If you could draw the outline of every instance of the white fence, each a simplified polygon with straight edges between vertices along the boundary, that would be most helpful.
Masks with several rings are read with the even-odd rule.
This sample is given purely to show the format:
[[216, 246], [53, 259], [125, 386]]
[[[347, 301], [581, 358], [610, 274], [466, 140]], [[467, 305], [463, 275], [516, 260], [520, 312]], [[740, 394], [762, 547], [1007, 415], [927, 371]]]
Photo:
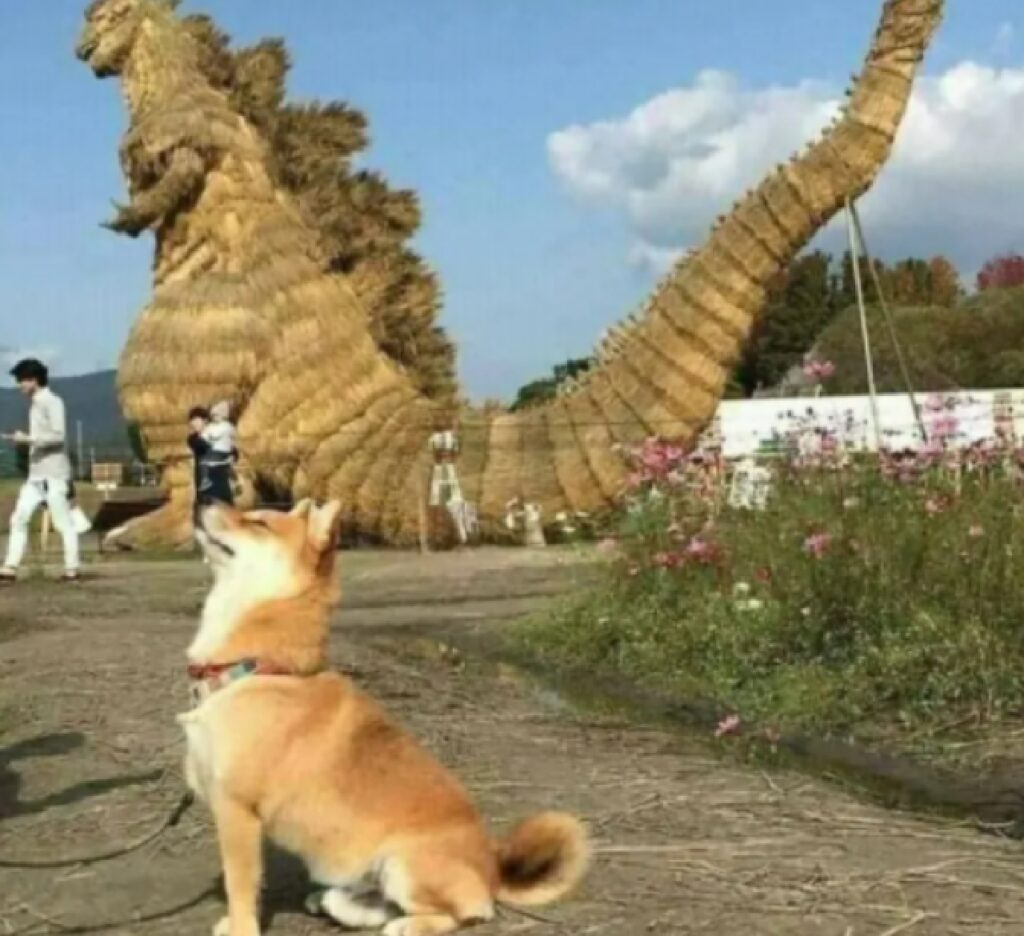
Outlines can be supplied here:
[[[793, 439], [813, 433], [826, 433], [849, 451], [877, 451], [879, 437], [883, 448], [892, 451], [919, 449], [923, 444], [908, 394], [882, 394], [877, 397], [879, 425], [876, 437], [869, 396], [812, 397], [723, 401], [708, 435], [717, 439], [726, 458], [736, 458], [777, 451]], [[1024, 389], [965, 391], [917, 394], [916, 398], [929, 439], [957, 449], [1000, 438], [1024, 441]]]

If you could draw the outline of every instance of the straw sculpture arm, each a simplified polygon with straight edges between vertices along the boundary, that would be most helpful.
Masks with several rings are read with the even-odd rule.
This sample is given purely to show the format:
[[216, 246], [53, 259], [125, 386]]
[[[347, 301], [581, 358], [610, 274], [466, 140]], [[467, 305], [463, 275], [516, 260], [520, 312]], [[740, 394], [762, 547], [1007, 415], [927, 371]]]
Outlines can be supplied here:
[[173, 150], [166, 169], [151, 186], [132, 193], [130, 204], [125, 206], [115, 204], [116, 216], [102, 225], [113, 231], [135, 237], [144, 231], [156, 226], [167, 217], [188, 205], [203, 184], [206, 168], [204, 161], [196, 151], [185, 145]]
[[[121, 225], [130, 232], [157, 225], [153, 299], [137, 321], [122, 355], [118, 384], [126, 413], [140, 426], [151, 456], [164, 463], [169, 505], [123, 530], [123, 543], [185, 542], [190, 534], [191, 476], [181, 427], [188, 407], [227, 398], [238, 412], [243, 474], [280, 496], [335, 496], [347, 503], [347, 525], [386, 542], [415, 542], [431, 458], [426, 444], [432, 430], [456, 428], [460, 436], [459, 474], [466, 499], [478, 505], [482, 527], [498, 533], [510, 500], [537, 503], [548, 520], [559, 510], [594, 511], [618, 498], [627, 468], [620, 449], [653, 434], [691, 442], [713, 416], [729, 374], [765, 301], [769, 283], [846, 202], [867, 190], [889, 156], [920, 62], [942, 15], [943, 0], [887, 0], [868, 56], [838, 120], [814, 143], [774, 171], [718, 221], [707, 241], [670, 270], [638, 315], [630, 317], [598, 350], [599, 365], [553, 403], [523, 412], [443, 408], [422, 394], [415, 382], [376, 343], [357, 289], [367, 285], [331, 269], [314, 213], [304, 209], [279, 183], [269, 145], [228, 95], [215, 88], [201, 66], [203, 50], [168, 0], [101, 0], [90, 7], [79, 52], [100, 76], [120, 75], [132, 121], [122, 152], [126, 172], [138, 191]], [[174, 153], [163, 174], [152, 171], [160, 152]]]

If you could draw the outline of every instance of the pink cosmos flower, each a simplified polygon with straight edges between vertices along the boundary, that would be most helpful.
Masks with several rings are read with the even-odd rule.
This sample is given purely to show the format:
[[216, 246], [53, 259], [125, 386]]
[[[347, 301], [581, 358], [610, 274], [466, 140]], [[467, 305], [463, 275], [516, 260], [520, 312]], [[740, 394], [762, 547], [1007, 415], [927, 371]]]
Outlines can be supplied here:
[[698, 558], [706, 554], [709, 549], [709, 545], [703, 540], [698, 537], [693, 537], [687, 545], [686, 550], [686, 554], [694, 558]]
[[684, 563], [684, 557], [678, 553], [666, 552], [661, 552], [652, 557], [652, 564], [656, 567], [668, 569], [675, 568]]
[[958, 421], [955, 415], [951, 413], [942, 413], [932, 422], [931, 429], [934, 436], [938, 439], [946, 439], [952, 436], [956, 433], [958, 426]]
[[720, 554], [720, 549], [716, 545], [705, 540], [699, 537], [695, 537], [690, 540], [685, 549], [685, 557], [700, 564], [707, 565], [714, 563]]
[[811, 361], [804, 364], [802, 371], [804, 376], [813, 381], [820, 382], [829, 378], [835, 373], [835, 365], [830, 361]]
[[676, 483], [683, 479], [679, 472], [686, 455], [685, 450], [678, 446], [653, 437], [648, 439], [640, 446], [632, 448], [628, 453], [634, 469], [627, 479], [627, 485], [634, 490], [646, 484], [666, 480]]
[[977, 539], [984, 536], [984, 528], [978, 524], [974, 524], [969, 529], [968, 536], [973, 539]]
[[804, 543], [804, 550], [810, 555], [817, 559], [823, 557], [830, 547], [832, 540], [831, 534], [825, 532], [821, 532], [808, 536]]
[[732, 714], [722, 719], [718, 724], [713, 735], [717, 738], [738, 734], [741, 725], [741, 719], [737, 714]]

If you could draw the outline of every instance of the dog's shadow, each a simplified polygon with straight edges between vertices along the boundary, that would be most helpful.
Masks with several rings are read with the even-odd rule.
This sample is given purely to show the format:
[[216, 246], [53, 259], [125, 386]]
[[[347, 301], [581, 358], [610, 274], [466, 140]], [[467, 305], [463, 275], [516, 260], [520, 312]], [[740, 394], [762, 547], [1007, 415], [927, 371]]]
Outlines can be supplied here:
[[305, 914], [305, 900], [313, 888], [305, 865], [300, 859], [278, 848], [271, 843], [267, 843], [264, 848], [265, 886], [263, 901], [264, 928], [268, 929], [278, 914]]
[[[81, 749], [86, 743], [85, 736], [77, 732], [65, 732], [38, 736], [0, 748], [0, 820], [37, 814], [51, 808], [72, 805], [117, 789], [152, 782], [160, 778], [164, 772], [158, 770], [138, 774], [83, 781], [34, 800], [22, 801], [23, 776], [14, 766], [17, 762], [39, 758], [65, 756]], [[311, 886], [306, 868], [300, 860], [268, 843], [264, 855], [267, 885], [262, 898], [267, 927], [278, 914], [302, 913]], [[223, 877], [216, 881], [215, 889], [224, 898]]]
[[117, 789], [153, 782], [161, 777], [162, 771], [156, 770], [143, 773], [83, 781], [34, 800], [24, 801], [20, 799], [24, 778], [12, 765], [22, 760], [65, 755], [84, 747], [85, 737], [77, 732], [65, 732], [40, 736], [0, 748], [0, 820], [41, 813], [50, 808], [72, 805]]

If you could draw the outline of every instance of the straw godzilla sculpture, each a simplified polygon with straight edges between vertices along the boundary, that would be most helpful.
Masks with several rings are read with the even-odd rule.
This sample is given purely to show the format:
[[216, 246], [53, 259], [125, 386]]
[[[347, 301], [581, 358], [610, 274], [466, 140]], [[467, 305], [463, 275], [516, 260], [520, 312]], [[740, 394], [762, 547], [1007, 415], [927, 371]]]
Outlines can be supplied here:
[[613, 332], [599, 351], [600, 363], [566, 395], [543, 407], [516, 413], [455, 410], [423, 394], [410, 374], [375, 342], [367, 312], [347, 277], [331, 271], [321, 236], [296, 198], [277, 183], [269, 147], [259, 130], [203, 69], [204, 46], [190, 25], [174, 15], [175, 0], [100, 0], [90, 6], [78, 53], [100, 77], [119, 75], [131, 120], [120, 151], [131, 199], [107, 225], [122, 234], [155, 233], [154, 296], [131, 332], [120, 364], [120, 393], [128, 417], [138, 423], [152, 458], [166, 463], [167, 505], [123, 531], [123, 542], [185, 541], [190, 533], [190, 474], [182, 456], [182, 416], [194, 402], [230, 397], [238, 408], [246, 476], [281, 493], [339, 497], [347, 504], [349, 525], [393, 543], [414, 540], [430, 458], [426, 442], [431, 432], [457, 422], [463, 447], [459, 468], [466, 497], [478, 505], [482, 520], [495, 526], [514, 497], [540, 504], [548, 517], [558, 510], [595, 510], [616, 500], [626, 468], [616, 449], [652, 433], [692, 441], [717, 408], [725, 379], [765, 301], [767, 284], [845, 203], [868, 189], [890, 153], [920, 61], [941, 16], [943, 0], [888, 0], [866, 61], [840, 117], [819, 140], [775, 171], [720, 219], [706, 243], [681, 261], [658, 286], [641, 313]]

